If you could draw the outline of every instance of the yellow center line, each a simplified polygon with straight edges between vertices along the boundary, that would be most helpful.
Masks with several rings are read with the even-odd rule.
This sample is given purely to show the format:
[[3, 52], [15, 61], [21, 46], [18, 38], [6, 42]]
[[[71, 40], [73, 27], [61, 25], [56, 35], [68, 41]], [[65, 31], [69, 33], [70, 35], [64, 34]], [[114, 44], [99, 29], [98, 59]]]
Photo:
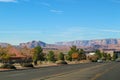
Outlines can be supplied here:
[[95, 80], [101, 76], [108, 72], [118, 65], [118, 64], [115, 65], [107, 69], [102, 72], [98, 73], [92, 78], [89, 80]]

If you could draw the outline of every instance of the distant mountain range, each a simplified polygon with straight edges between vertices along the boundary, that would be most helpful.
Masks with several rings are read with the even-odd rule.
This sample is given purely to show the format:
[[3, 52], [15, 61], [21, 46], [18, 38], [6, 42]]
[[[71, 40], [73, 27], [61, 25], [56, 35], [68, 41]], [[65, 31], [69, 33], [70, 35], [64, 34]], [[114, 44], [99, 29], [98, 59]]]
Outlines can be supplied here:
[[45, 42], [39, 41], [33, 41], [25, 43], [21, 43], [20, 42], [19, 47], [25, 47], [25, 46], [29, 48], [33, 48], [37, 46], [46, 47], [47, 44]]
[[85, 50], [86, 51], [93, 51], [97, 49], [106, 50], [120, 50], [120, 39], [99, 39], [97, 40], [80, 40], [65, 42], [57, 42], [54, 44], [48, 44], [44, 42], [40, 41], [34, 41], [23, 43], [18, 44], [20, 45], [13, 45], [9, 46], [11, 45], [7, 43], [0, 43], [1, 48], [2, 47], [7, 47], [8, 45], [8, 49], [10, 50], [8, 50], [11, 55], [15, 55], [19, 57], [22, 56], [32, 56], [28, 53], [30, 53], [30, 49], [26, 49], [29, 48], [33, 48], [37, 46], [41, 46], [44, 50], [44, 51], [57, 50], [58, 50], [56, 53], [60, 51], [61, 51], [65, 52], [69, 50], [72, 45], [75, 45], [79, 48], [81, 48]]
[[6, 47], [11, 44], [5, 43], [0, 43], [0, 46], [2, 47]]
[[79, 40], [66, 42], [58, 42], [55, 44], [60, 45], [65, 45], [70, 46], [74, 45], [79, 46], [88, 46], [101, 45], [115, 45], [120, 44], [120, 39], [99, 39], [97, 40]]
[[[33, 41], [25, 43], [21, 43], [17, 46], [21, 47], [25, 47], [25, 46], [29, 48], [33, 48], [37, 46], [40, 46], [45, 48], [46, 47], [52, 48], [53, 47], [66, 46], [70, 46], [75, 45], [79, 47], [98, 47], [99, 48], [104, 46], [105, 47], [114, 47], [112, 48], [116, 47], [116, 44], [118, 48], [120, 44], [120, 39], [99, 39], [97, 40], [80, 40], [65, 42], [57, 42], [54, 44], [48, 44], [44, 42], [40, 41]], [[6, 46], [9, 44], [5, 43], [0, 43], [0, 45], [5, 47]]]

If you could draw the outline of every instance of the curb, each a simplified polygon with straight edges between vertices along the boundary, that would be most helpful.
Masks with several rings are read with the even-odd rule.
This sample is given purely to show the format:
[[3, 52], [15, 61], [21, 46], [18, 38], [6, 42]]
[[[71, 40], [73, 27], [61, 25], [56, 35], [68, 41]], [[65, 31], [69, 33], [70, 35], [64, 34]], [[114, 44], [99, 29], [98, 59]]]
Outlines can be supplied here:
[[31, 68], [19, 69], [13, 69], [3, 70], [5, 69], [1, 70], [0, 71], [0, 72], [4, 72], [17, 71], [27, 70], [34, 69], [38, 69], [43, 68], [54, 67], [58, 67], [58, 65], [54, 65], [50, 66], [46, 66], [36, 67]]

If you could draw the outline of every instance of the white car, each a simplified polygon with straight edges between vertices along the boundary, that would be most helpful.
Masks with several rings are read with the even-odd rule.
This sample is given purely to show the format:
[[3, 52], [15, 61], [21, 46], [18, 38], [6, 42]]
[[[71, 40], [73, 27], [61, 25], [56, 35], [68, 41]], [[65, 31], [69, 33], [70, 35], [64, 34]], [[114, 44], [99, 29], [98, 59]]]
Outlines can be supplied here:
[[104, 61], [102, 60], [97, 60], [98, 63], [102, 63]]
[[120, 58], [119, 58], [114, 61], [119, 62], [120, 62]]

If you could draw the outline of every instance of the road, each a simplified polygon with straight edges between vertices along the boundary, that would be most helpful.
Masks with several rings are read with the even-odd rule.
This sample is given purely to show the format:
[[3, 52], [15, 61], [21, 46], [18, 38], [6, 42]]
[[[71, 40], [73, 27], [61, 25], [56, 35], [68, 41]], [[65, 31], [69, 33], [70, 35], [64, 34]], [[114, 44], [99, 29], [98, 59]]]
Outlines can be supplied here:
[[36, 69], [23, 70], [17, 71], [1, 72], [0, 73], [0, 80], [120, 80], [120, 76], [117, 74], [120, 74], [120, 63], [89, 63], [85, 64], [82, 64], [68, 65], [53, 67], [48, 67]]
[[104, 74], [100, 76], [95, 80], [120, 80], [120, 63], [116, 63], [116, 65], [114, 65], [107, 70], [102, 73]]

